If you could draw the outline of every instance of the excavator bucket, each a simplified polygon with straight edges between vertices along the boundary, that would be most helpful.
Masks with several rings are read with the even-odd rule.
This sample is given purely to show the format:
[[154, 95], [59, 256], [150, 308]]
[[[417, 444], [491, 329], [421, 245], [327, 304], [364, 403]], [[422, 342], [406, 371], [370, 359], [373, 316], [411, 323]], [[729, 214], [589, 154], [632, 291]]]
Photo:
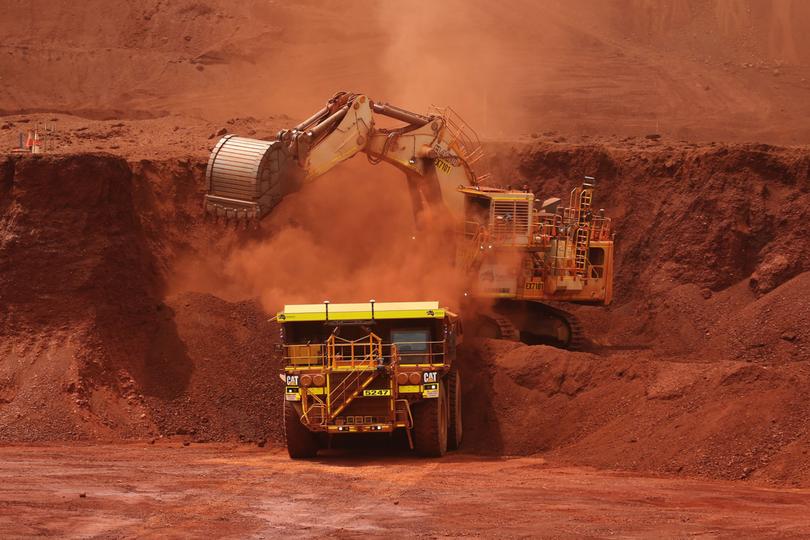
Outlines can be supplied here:
[[296, 164], [287, 159], [286, 155], [282, 150], [280, 141], [267, 141], [226, 135], [217, 143], [210, 156], [206, 172], [207, 193], [204, 202], [206, 214], [228, 219], [247, 220], [259, 220], [279, 203], [283, 196], [296, 189], [299, 184]]

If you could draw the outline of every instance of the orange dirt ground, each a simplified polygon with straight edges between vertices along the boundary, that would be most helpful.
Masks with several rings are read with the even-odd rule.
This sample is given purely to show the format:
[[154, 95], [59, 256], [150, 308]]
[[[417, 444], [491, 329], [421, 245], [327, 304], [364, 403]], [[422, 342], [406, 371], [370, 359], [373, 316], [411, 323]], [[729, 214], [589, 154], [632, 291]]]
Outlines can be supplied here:
[[[26, 2], [7, 7], [0, 19], [0, 166], [0, 443], [1, 462], [0, 535], [106, 536], [181, 534], [394, 534], [417, 530], [425, 535], [574, 536], [807, 536], [810, 526], [803, 514], [810, 486], [810, 302], [810, 132], [806, 120], [810, 111], [810, 5], [800, 1], [510, 2], [509, 10], [486, 2], [414, 2], [407, 15], [385, 1], [272, 3], [172, 0], [143, 2]], [[564, 196], [584, 174], [597, 177], [596, 203], [616, 219], [617, 271], [613, 306], [574, 308], [586, 327], [588, 349], [578, 353], [492, 340], [468, 341], [463, 350], [465, 449], [443, 461], [419, 461], [386, 447], [395, 456], [337, 457], [292, 465], [281, 455], [281, 385], [273, 352], [279, 329], [267, 319], [286, 301], [434, 298], [458, 287], [443, 267], [436, 269], [435, 242], [413, 247], [407, 190], [399, 174], [357, 158], [288, 198], [255, 229], [205, 221], [201, 207], [207, 154], [222, 132], [267, 139], [311, 113], [338, 89], [356, 90], [419, 111], [432, 102], [451, 105], [482, 132], [488, 157], [477, 172], [491, 171], [501, 184], [529, 185], [539, 197]], [[45, 156], [11, 154], [20, 134], [37, 127], [44, 136]], [[357, 504], [339, 509], [327, 495], [344, 492], [347, 484]], [[300, 477], [319, 477], [327, 494], [301, 491]], [[415, 499], [450, 505], [441, 517]]]
[[283, 450], [218, 444], [197, 446], [128, 444], [124, 445], [0, 447], [0, 501], [0, 536], [66, 536], [86, 538], [156, 537], [208, 537], [227, 538], [292, 536], [310, 538], [483, 536], [505, 538], [548, 536], [556, 538], [644, 537], [781, 538], [806, 538], [810, 531], [806, 509], [810, 501], [810, 492], [790, 489], [769, 489], [728, 482], [646, 477], [551, 465], [541, 458], [485, 458], [469, 455], [449, 456], [440, 462], [416, 462], [410, 457], [373, 454], [335, 454], [311, 462], [291, 462]]

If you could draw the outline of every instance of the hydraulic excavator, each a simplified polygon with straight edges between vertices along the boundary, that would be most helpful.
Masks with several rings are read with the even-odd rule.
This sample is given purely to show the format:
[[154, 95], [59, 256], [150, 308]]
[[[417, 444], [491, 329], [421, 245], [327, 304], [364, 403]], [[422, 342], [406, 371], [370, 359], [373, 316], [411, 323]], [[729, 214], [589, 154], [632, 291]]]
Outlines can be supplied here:
[[[613, 231], [611, 219], [592, 205], [595, 182], [590, 176], [572, 190], [566, 205], [558, 198], [538, 199], [527, 189], [520, 190], [492, 187], [489, 175], [478, 176], [472, 167], [484, 154], [478, 136], [452, 109], [431, 107], [425, 116], [362, 95], [340, 91], [320, 110], [296, 126], [279, 132], [275, 140], [260, 140], [228, 135], [221, 138], [211, 152], [206, 172], [207, 188], [204, 205], [207, 214], [237, 220], [258, 220], [266, 215], [287, 195], [362, 151], [372, 163], [386, 162], [404, 171], [418, 228], [429, 228], [432, 234], [447, 234], [457, 267], [469, 279], [469, 299], [486, 301], [487, 309], [476, 311], [482, 318], [481, 332], [489, 336], [577, 349], [583, 345], [582, 328], [574, 316], [561, 307], [564, 303], [609, 304], [612, 298], [613, 264]], [[384, 118], [401, 123], [393, 127], [380, 127]]]

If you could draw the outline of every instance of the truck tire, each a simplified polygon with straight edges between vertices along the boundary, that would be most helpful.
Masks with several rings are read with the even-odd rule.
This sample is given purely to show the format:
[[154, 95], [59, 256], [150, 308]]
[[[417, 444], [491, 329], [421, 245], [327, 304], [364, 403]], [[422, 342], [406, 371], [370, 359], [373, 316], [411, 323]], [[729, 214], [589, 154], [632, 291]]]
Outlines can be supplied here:
[[301, 423], [299, 415], [295, 407], [291, 402], [285, 401], [283, 410], [284, 420], [284, 433], [289, 456], [293, 459], [302, 459], [315, 457], [319, 446], [315, 435]]
[[448, 431], [448, 448], [452, 450], [456, 450], [460, 448], [463, 436], [461, 395], [461, 379], [460, 374], [456, 369], [452, 369], [446, 378], [448, 391], [449, 418]]
[[426, 399], [415, 404], [412, 409], [413, 423], [413, 441], [415, 451], [420, 455], [426, 457], [441, 457], [446, 453], [448, 444], [448, 426], [449, 408], [444, 384], [439, 384], [439, 398]]

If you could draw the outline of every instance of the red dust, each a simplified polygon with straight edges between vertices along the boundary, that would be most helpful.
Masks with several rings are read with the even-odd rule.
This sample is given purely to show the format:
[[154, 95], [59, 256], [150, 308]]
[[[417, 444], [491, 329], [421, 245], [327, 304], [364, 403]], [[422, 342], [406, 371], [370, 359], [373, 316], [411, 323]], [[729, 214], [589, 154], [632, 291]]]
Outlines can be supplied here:
[[221, 295], [221, 290], [237, 291], [243, 297], [259, 297], [267, 312], [273, 312], [286, 303], [308, 303], [324, 300], [349, 302], [373, 299], [380, 301], [400, 301], [406, 299], [436, 299], [456, 308], [464, 291], [464, 281], [454, 267], [455, 248], [452, 241], [429, 227], [417, 230], [404, 175], [386, 165], [376, 166], [366, 164], [364, 155], [359, 155], [322, 177], [303, 186], [301, 190], [286, 197], [261, 224], [260, 230], [251, 234], [250, 238], [222, 254], [220, 267], [204, 267], [207, 289], [201, 289], [202, 281], [195, 276], [195, 270], [206, 263], [191, 258], [179, 270], [182, 280], [178, 285], [193, 290], [205, 290]]

